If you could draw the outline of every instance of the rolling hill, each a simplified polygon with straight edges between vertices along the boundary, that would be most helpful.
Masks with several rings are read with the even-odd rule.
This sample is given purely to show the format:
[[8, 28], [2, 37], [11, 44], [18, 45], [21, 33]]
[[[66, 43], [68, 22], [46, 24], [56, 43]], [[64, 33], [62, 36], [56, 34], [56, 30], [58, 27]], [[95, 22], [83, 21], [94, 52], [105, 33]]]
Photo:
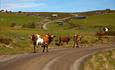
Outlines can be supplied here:
[[[11, 47], [14, 47], [12, 48], [8, 48], [4, 47], [4, 44], [0, 44], [0, 54], [19, 53], [29, 52], [32, 51], [32, 44], [30, 38], [31, 35], [37, 33], [42, 35], [46, 33], [50, 33], [55, 35], [57, 36], [56, 39], [60, 36], [63, 35], [67, 35], [71, 37], [76, 33], [82, 36], [83, 36], [83, 38], [81, 42], [81, 44], [89, 44], [96, 43], [97, 41], [97, 37], [95, 36], [96, 32], [100, 30], [101, 27], [105, 27], [105, 26], [109, 28], [111, 32], [110, 35], [115, 35], [115, 12], [111, 11], [107, 12], [103, 11], [100, 11], [105, 14], [97, 14], [96, 11], [93, 11], [93, 15], [92, 12], [76, 13], [79, 15], [86, 16], [86, 18], [84, 19], [80, 19], [74, 18], [74, 16], [70, 14], [77, 14], [75, 13], [67, 13], [49, 12], [25, 12], [19, 13], [15, 12], [9, 13], [0, 12], [0, 38], [9, 39], [11, 39], [12, 40], [10, 44]], [[44, 19], [48, 19], [50, 21], [55, 21], [48, 24], [48, 30], [44, 30], [39, 27], [41, 24], [41, 23]], [[63, 24], [65, 25], [61, 26], [54, 20], [65, 18], [67, 17], [71, 17], [70, 19], [66, 21], [67, 20], [63, 21]], [[59, 14], [59, 16], [57, 17], [52, 17], [51, 15], [53, 14]], [[72, 39], [70, 43], [69, 42], [70, 47], [71, 47], [73, 43]], [[50, 45], [53, 47], [55, 46], [55, 42], [54, 42]], [[45, 23], [44, 21], [43, 25]], [[36, 27], [37, 25], [38, 27]]]

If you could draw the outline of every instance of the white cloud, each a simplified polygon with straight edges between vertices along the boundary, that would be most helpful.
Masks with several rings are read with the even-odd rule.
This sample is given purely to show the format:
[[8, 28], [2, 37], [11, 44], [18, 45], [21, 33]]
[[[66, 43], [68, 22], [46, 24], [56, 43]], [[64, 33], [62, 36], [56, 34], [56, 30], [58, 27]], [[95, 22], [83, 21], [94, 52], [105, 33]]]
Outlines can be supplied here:
[[1, 5], [0, 9], [6, 9], [10, 10], [21, 9], [34, 8], [38, 7], [37, 8], [45, 7], [47, 5], [44, 5], [46, 4], [39, 2], [44, 0], [9, 0], [11, 1], [7, 0], [1, 0]]
[[37, 4], [35, 3], [18, 3], [16, 4], [8, 4], [4, 7], [9, 8], [26, 8], [39, 7], [44, 7], [46, 5], [42, 3]]

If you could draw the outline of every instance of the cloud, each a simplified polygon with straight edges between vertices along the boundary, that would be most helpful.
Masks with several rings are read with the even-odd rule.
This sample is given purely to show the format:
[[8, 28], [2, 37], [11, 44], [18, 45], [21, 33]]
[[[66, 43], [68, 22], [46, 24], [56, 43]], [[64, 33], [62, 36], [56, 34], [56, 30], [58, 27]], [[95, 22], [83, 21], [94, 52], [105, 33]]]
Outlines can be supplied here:
[[9, 8], [27, 8], [38, 7], [42, 7], [46, 5], [42, 3], [37, 4], [35, 3], [18, 3], [16, 4], [8, 4], [4, 7]]
[[34, 8], [38, 7], [36, 8], [42, 8], [46, 6], [45, 3], [43, 3], [39, 2], [43, 0], [9, 0], [11, 1], [7, 0], [1, 0], [1, 5], [0, 9], [6, 9], [10, 10], [21, 9]]

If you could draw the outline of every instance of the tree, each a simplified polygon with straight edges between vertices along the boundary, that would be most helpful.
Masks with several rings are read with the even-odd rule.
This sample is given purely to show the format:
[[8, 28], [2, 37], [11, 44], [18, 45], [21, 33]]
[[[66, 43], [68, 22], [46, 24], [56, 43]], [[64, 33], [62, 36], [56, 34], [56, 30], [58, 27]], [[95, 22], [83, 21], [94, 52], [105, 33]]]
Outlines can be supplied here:
[[18, 13], [22, 13], [22, 11], [18, 11]]

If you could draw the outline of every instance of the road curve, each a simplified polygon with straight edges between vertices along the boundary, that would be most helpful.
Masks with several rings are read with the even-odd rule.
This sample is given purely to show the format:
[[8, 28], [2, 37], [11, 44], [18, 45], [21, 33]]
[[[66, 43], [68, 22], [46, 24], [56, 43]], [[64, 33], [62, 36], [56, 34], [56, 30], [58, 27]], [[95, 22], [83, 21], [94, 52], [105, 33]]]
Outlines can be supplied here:
[[[71, 18], [72, 17], [67, 17], [65, 18], [53, 20], [48, 20], [47, 18], [47, 22], [45, 22], [42, 26], [42, 27], [44, 30], [48, 30], [48, 27], [47, 27], [49, 23], [54, 23], [52, 22], [61, 21], [59, 20], [63, 21]], [[46, 20], [45, 19], [45, 21], [46, 21]]]
[[60, 48], [50, 49], [50, 52], [46, 53], [39, 52], [37, 53], [32, 53], [24, 55], [21, 56], [7, 61], [5, 61], [1, 63], [0, 64], [0, 70], [79, 70], [79, 68], [77, 66], [80, 64], [79, 61], [76, 60], [78, 60], [82, 57], [87, 55], [93, 53], [107, 49], [115, 48], [114, 46], [111, 46], [107, 47], [102, 47], [86, 48]]

